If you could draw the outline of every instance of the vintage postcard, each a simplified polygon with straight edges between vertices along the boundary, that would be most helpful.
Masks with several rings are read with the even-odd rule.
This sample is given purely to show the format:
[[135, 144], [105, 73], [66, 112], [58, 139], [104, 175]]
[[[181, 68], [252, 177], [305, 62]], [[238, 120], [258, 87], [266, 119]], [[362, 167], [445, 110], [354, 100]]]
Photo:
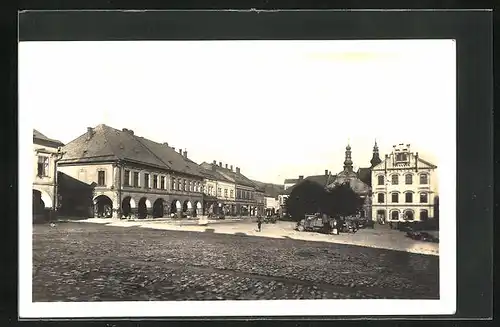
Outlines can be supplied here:
[[453, 314], [456, 301], [456, 45], [454, 40], [360, 40], [268, 41], [197, 41], [19, 42], [19, 148], [20, 232], [20, 309], [25, 317], [100, 317], [166, 316], [170, 317]]

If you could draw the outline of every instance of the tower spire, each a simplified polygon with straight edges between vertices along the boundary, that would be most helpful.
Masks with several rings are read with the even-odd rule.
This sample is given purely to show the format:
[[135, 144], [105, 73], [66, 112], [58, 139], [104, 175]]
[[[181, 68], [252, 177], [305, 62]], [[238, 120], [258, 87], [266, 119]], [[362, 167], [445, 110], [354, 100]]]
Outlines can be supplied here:
[[376, 139], [375, 140], [375, 141], [373, 149], [373, 155], [371, 161], [370, 159], [371, 167], [372, 168], [377, 165], [381, 163], [382, 162], [379, 155], [379, 150]]

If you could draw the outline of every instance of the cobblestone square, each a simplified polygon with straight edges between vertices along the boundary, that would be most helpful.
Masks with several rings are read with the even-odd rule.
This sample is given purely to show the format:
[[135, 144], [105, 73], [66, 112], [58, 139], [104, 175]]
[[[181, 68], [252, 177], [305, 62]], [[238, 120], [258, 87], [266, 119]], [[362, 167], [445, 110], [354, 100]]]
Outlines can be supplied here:
[[[439, 256], [427, 255], [320, 241], [300, 240], [289, 237], [262, 237], [255, 233], [219, 233], [208, 227], [203, 232], [180, 230], [156, 229], [133, 226], [127, 227], [85, 223], [61, 223], [53, 227], [42, 225], [33, 225], [33, 301], [129, 301], [210, 300], [302, 299], [345, 299], [364, 298], [387, 299], [439, 299]], [[236, 226], [228, 222], [219, 226]], [[252, 224], [248, 224], [249, 231], [256, 228]]]

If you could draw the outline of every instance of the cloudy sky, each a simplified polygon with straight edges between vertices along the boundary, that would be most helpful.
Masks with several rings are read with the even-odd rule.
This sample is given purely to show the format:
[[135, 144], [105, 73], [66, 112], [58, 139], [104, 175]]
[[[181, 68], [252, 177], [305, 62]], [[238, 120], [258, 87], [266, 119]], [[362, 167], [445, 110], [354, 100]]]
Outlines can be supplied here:
[[350, 142], [355, 168], [369, 166], [374, 140], [378, 142], [382, 156], [390, 152], [394, 144], [407, 143], [424, 158], [439, 166], [448, 149], [455, 147], [455, 44], [452, 40], [402, 41], [188, 41], [116, 42], [24, 42], [19, 45], [19, 118], [46, 135], [67, 143], [84, 133], [87, 127], [104, 123], [117, 129], [130, 128], [138, 135], [179, 148], [186, 148], [191, 158], [198, 162], [217, 160], [240, 168], [249, 178], [282, 184], [284, 179], [323, 173], [326, 168], [335, 173], [342, 170], [345, 147]]

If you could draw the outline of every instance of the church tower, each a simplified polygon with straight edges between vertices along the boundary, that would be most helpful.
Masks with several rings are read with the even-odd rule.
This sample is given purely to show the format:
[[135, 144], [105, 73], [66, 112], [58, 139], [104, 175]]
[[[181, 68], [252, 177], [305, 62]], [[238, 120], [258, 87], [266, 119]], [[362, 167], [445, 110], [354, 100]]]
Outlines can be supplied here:
[[379, 149], [376, 141], [375, 139], [375, 143], [373, 149], [373, 154], [372, 158], [370, 162], [371, 164], [371, 168], [372, 168], [377, 165], [381, 163], [382, 161], [380, 158], [379, 153]]
[[353, 171], [353, 164], [351, 156], [351, 148], [348, 142], [345, 153], [344, 170], [346, 172], [352, 173]]

